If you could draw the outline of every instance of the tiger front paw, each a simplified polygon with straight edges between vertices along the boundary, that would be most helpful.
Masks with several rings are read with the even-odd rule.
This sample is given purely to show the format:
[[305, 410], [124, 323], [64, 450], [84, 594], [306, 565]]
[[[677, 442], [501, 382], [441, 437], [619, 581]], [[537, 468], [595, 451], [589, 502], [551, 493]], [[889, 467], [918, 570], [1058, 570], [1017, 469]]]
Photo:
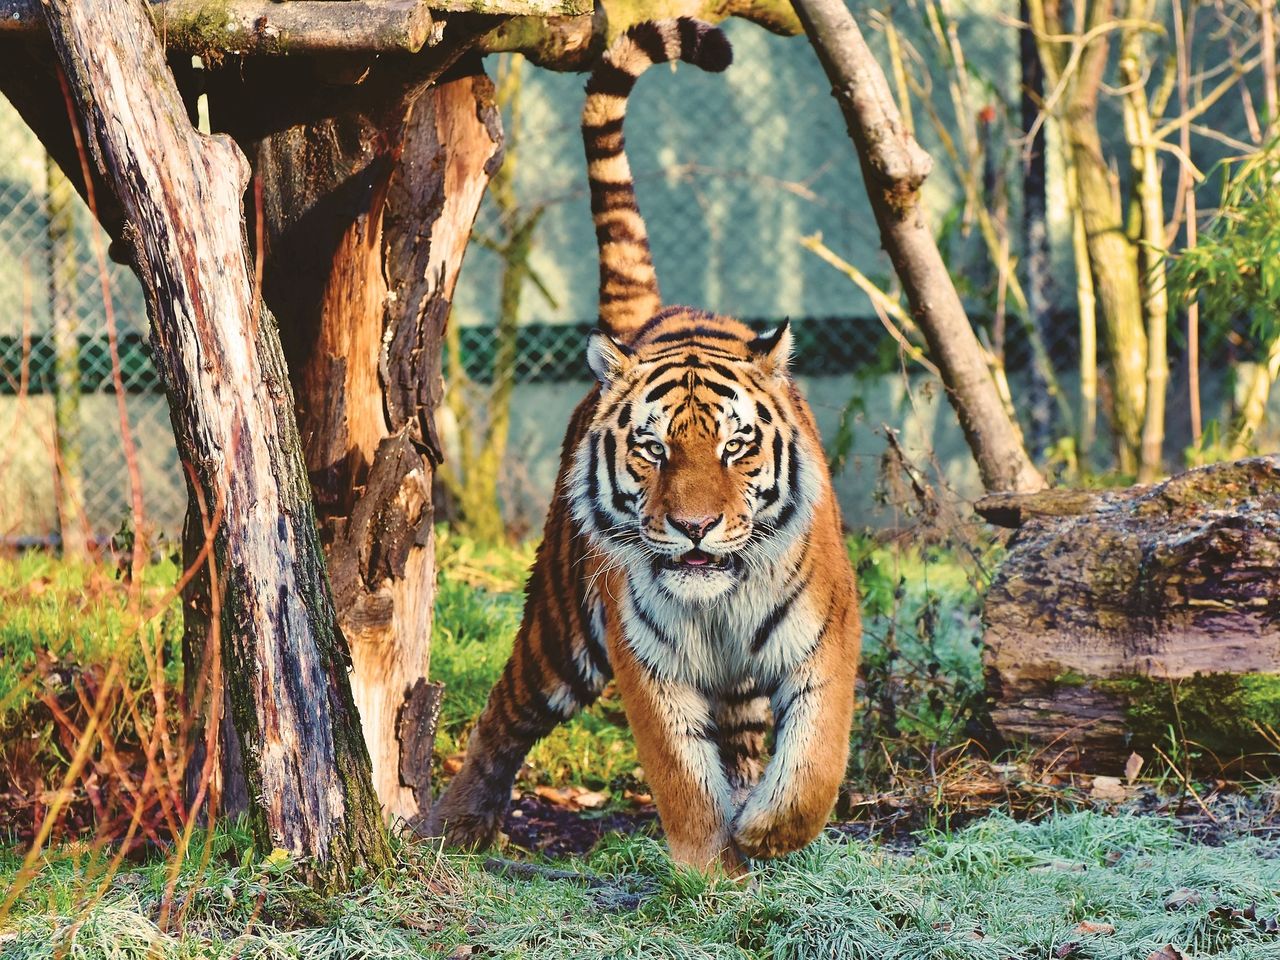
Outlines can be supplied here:
[[767, 804], [757, 790], [748, 800], [735, 819], [732, 827], [734, 843], [741, 852], [752, 859], [768, 859], [781, 856], [804, 847], [820, 832], [826, 821], [825, 815], [815, 816], [804, 810], [791, 806]]

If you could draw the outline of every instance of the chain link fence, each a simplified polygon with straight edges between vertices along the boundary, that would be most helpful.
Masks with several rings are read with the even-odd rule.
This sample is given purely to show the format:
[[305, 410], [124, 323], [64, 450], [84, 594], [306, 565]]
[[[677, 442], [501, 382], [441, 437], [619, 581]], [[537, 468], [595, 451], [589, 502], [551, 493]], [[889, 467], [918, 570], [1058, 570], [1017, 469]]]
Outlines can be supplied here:
[[[0, 100], [0, 437], [0, 479], [7, 494], [0, 502], [0, 539], [10, 542], [51, 542], [108, 537], [133, 521], [133, 483], [140, 489], [143, 525], [151, 532], [178, 533], [185, 508], [185, 492], [172, 439], [167, 406], [146, 351], [146, 318], [140, 286], [130, 269], [107, 260], [107, 239], [71, 186], [7, 102]], [[135, 451], [133, 481], [126, 454], [125, 430]], [[113, 363], [109, 318], [115, 323], [117, 363]], [[123, 392], [124, 421], [119, 410], [117, 379]]]
[[[796, 366], [839, 470], [837, 488], [850, 523], [875, 522], [877, 475], [885, 424], [899, 431], [904, 447], [934, 461], [960, 496], [978, 491], [974, 467], [940, 389], [903, 373], [906, 364], [863, 291], [800, 242], [814, 235], [893, 297], [899, 291], [869, 210], [860, 170], [825, 77], [806, 43], [736, 21], [727, 24], [736, 62], [724, 75], [706, 75], [687, 65], [654, 69], [636, 89], [627, 121], [628, 147], [665, 300], [738, 316], [764, 329], [790, 317], [797, 339]], [[140, 287], [127, 269], [104, 261], [105, 239], [13, 111], [0, 100], [0, 475], [9, 494], [0, 502], [0, 538], [47, 541], [74, 526], [108, 537], [131, 516], [131, 493], [113, 372], [118, 368], [148, 527], [171, 536], [179, 531], [186, 496], [163, 397], [148, 358]], [[584, 79], [492, 57], [487, 66], [498, 80], [509, 144], [508, 161], [484, 201], [456, 294], [445, 368], [451, 392], [440, 420], [446, 455], [441, 501], [459, 517], [497, 503], [501, 525], [518, 534], [535, 529], [550, 497], [564, 423], [588, 386], [583, 347], [596, 312], [597, 262], [578, 124]], [[866, 29], [882, 55], [896, 42], [910, 77], [890, 76], [897, 92], [911, 85], [916, 135], [936, 158], [924, 201], [975, 327], [1008, 374], [1017, 414], [1048, 408], [1048, 437], [1069, 435], [1079, 351], [1069, 210], [1052, 185], [1063, 180], [1051, 148], [1047, 222], [1051, 313], [1030, 324], [1020, 322], [981, 226], [985, 210], [1020, 254], [1023, 195], [1018, 30], [989, 11], [967, 10], [948, 25], [967, 57], [965, 107], [958, 117], [937, 59], [944, 56], [913, 3], [894, 11], [865, 11]], [[962, 127], [976, 137], [978, 171], [955, 154]], [[1058, 407], [1034, 393], [1046, 376], [1056, 381], [1064, 400]], [[107, 337], [109, 303], [117, 331], [117, 365]], [[1109, 98], [1102, 109], [1118, 131], [1119, 107]], [[1176, 411], [1179, 343], [1172, 338]]]

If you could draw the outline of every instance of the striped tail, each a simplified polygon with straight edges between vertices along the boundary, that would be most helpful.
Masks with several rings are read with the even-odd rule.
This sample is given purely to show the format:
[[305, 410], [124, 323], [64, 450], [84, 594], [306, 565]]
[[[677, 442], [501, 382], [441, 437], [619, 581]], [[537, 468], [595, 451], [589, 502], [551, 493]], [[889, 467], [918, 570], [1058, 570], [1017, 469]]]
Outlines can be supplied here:
[[600, 264], [600, 328], [624, 342], [661, 308], [661, 300], [644, 221], [639, 212], [622, 132], [628, 97], [639, 75], [654, 64], [680, 59], [712, 72], [722, 72], [732, 61], [732, 50], [725, 35], [718, 29], [697, 20], [685, 18], [640, 23], [631, 27], [612, 44], [588, 81], [582, 122]]

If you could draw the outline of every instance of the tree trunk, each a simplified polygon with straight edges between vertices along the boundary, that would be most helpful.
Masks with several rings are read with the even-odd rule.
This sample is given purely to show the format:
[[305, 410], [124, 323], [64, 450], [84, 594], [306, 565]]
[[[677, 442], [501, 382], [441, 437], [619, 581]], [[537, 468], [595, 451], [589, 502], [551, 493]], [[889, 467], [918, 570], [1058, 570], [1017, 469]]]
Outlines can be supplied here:
[[431, 481], [441, 456], [432, 423], [443, 392], [439, 351], [459, 269], [485, 186], [500, 158], [501, 128], [491, 85], [475, 59], [452, 70], [453, 79], [426, 88], [470, 43], [433, 51], [435, 67], [384, 100], [357, 100], [305, 123], [273, 124], [268, 113], [287, 118], [305, 115], [295, 107], [315, 89], [305, 64], [237, 64], [210, 79], [210, 105], [213, 122], [241, 137], [261, 179], [263, 204], [264, 296], [280, 321], [297, 397], [299, 426], [326, 549], [338, 618], [352, 650], [352, 688], [372, 763], [373, 779], [385, 814], [412, 822], [430, 810], [430, 749], [433, 688], [427, 683], [435, 580]]
[[[1043, 125], [1035, 128], [1045, 93], [1044, 71], [1031, 28], [1026, 25], [1019, 30], [1019, 59], [1021, 80], [1020, 117], [1024, 136], [1034, 131], [1023, 168], [1023, 189], [1022, 234], [1027, 281], [1025, 285], [1029, 326], [1044, 340], [1049, 335], [1052, 322], [1051, 305], [1053, 290], [1049, 242], [1047, 198], [1047, 146]], [[1027, 399], [1028, 436], [1031, 455], [1037, 459], [1044, 457], [1053, 441], [1053, 406], [1048, 383], [1041, 369], [1035, 363], [1028, 366]], [[1027, 0], [1021, 0], [1019, 16], [1024, 23], [1029, 23]]]
[[932, 165], [928, 157], [904, 127], [884, 76], [842, 0], [795, 0], [795, 8], [831, 82], [859, 157], [865, 184], [883, 242], [907, 293], [914, 316], [925, 337], [988, 491], [1032, 491], [1042, 489], [1045, 483], [1024, 450], [1018, 429], [1004, 408], [978, 342], [946, 269], [923, 213], [919, 190]]
[[1275, 752], [1255, 723], [1280, 728], [1280, 457], [1272, 456], [1196, 469], [1154, 486], [1115, 492], [1057, 491], [1026, 496], [988, 497], [976, 506], [989, 521], [1018, 529], [985, 600], [985, 663], [993, 721], [1006, 741], [1031, 744], [1101, 772], [1116, 773], [1131, 750], [1174, 749], [1216, 771], [1257, 751]]
[[376, 870], [388, 863], [389, 853], [345, 668], [346, 647], [334, 617], [277, 329], [253, 285], [238, 214], [249, 168], [228, 139], [204, 137], [192, 129], [142, 0], [50, 0], [46, 7], [48, 26], [97, 165], [105, 173], [123, 209], [133, 262], [146, 291], [154, 359], [166, 387], [178, 451], [190, 471], [191, 487], [218, 520], [212, 546], [221, 584], [219, 634], [234, 723], [244, 749], [252, 828], [259, 849], [283, 848], [305, 860], [310, 877], [324, 884], [344, 883], [358, 867]]
[[[1098, 99], [1109, 46], [1105, 31], [1087, 45], [1070, 83], [1072, 92], [1063, 119], [1063, 132], [1069, 146], [1076, 175], [1076, 190], [1112, 374], [1113, 421], [1119, 470], [1136, 475], [1147, 400], [1147, 345], [1137, 252], [1128, 237], [1112, 173], [1103, 154], [1098, 124]], [[1091, 6], [1089, 29], [1102, 26], [1113, 18], [1113, 0], [1096, 0]]]

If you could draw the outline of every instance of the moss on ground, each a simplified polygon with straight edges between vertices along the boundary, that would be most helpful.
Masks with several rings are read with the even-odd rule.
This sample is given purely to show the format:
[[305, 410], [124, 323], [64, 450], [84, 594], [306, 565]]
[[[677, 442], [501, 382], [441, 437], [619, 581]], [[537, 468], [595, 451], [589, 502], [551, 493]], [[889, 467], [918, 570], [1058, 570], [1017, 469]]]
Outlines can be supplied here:
[[1200, 754], [1199, 758], [1220, 766], [1250, 754], [1275, 754], [1276, 743], [1267, 731], [1280, 730], [1280, 674], [1197, 674], [1191, 677], [1172, 681], [1136, 676], [1090, 681], [1100, 690], [1120, 696], [1126, 704], [1126, 722], [1132, 732], [1135, 749], [1154, 745]]

